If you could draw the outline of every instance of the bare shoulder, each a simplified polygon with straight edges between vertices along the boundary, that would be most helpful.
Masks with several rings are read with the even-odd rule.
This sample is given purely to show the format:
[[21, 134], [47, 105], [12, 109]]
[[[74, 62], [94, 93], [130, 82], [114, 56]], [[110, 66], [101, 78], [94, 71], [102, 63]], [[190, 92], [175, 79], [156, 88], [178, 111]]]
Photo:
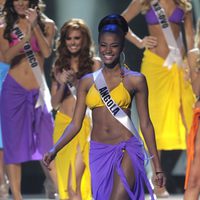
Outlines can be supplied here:
[[88, 91], [89, 89], [92, 85], [94, 83], [93, 78], [93, 73], [90, 73], [85, 75], [80, 79], [79, 86], [80, 87], [85, 90]]
[[55, 22], [51, 19], [45, 15], [43, 13], [42, 18], [45, 24], [46, 28], [49, 28], [57, 30], [57, 28]]
[[54, 21], [47, 16], [48, 15], [42, 14], [42, 20], [46, 23], [54, 23]]
[[142, 73], [128, 69], [125, 68], [124, 73], [124, 75], [128, 77], [131, 81], [138, 82], [144, 81], [145, 79], [145, 77]]
[[93, 57], [93, 60], [94, 64], [92, 68], [93, 71], [95, 71], [101, 68], [102, 64], [102, 62], [100, 58], [98, 57]]
[[131, 91], [141, 91], [141, 89], [146, 87], [147, 83], [146, 85], [146, 80], [145, 76], [141, 73], [136, 71], [131, 71], [133, 70], [126, 69], [124, 74], [125, 82], [127, 86], [127, 88]]

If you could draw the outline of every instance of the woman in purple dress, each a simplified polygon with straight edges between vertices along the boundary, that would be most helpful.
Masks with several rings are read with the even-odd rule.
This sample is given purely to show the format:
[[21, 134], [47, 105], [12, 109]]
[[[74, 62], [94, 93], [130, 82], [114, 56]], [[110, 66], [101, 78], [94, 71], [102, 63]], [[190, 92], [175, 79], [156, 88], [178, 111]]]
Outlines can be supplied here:
[[119, 15], [109, 15], [102, 19], [99, 25], [99, 52], [104, 66], [98, 71], [83, 77], [80, 81], [78, 89], [77, 102], [72, 121], [67, 127], [62, 136], [49, 152], [45, 154], [43, 159], [44, 163], [47, 167], [54, 158], [59, 150], [72, 140], [81, 128], [86, 109], [86, 104], [92, 111], [93, 126], [91, 131], [90, 152], [90, 164], [92, 187], [92, 195], [95, 200], [145, 200], [144, 188], [144, 184], [146, 185], [150, 194], [152, 200], [154, 200], [154, 195], [145, 173], [144, 164], [145, 156], [143, 144], [140, 139], [133, 124], [129, 123], [130, 109], [132, 98], [135, 96], [142, 132], [144, 137], [156, 171], [155, 181], [158, 187], [165, 185], [165, 177], [160, 165], [155, 140], [153, 126], [149, 117], [148, 108], [148, 91], [144, 75], [130, 70], [121, 65], [120, 60], [120, 56], [124, 47], [125, 36], [128, 30], [128, 25], [124, 18]]
[[[7, 76], [4, 81], [2, 88], [1, 101], [1, 109], [2, 131], [4, 150], [4, 157], [12, 194], [14, 200], [21, 200], [22, 198], [20, 189], [21, 179], [21, 163], [34, 160], [41, 160], [43, 153], [47, 151], [52, 146], [53, 142], [52, 133], [53, 135], [53, 119], [50, 110], [46, 103], [46, 97], [48, 92], [45, 88], [44, 69], [43, 67], [44, 61], [51, 53], [53, 40], [55, 32], [55, 26], [54, 22], [43, 15], [39, 7], [39, 0], [6, 0], [4, 7], [5, 14], [5, 24], [0, 29], [0, 50], [4, 57], [6, 63], [10, 63], [11, 67]], [[51, 174], [56, 183], [55, 171], [52, 169]]]

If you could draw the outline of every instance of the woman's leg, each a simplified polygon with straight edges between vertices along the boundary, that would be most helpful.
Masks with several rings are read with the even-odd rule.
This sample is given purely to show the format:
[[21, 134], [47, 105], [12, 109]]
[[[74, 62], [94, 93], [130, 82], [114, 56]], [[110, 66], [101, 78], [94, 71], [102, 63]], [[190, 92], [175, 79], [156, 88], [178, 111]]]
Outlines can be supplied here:
[[79, 144], [77, 147], [77, 152], [76, 156], [75, 163], [76, 185], [76, 191], [74, 191], [73, 187], [72, 178], [73, 180], [71, 166], [69, 172], [68, 188], [69, 196], [69, 200], [82, 200], [81, 191], [81, 182], [85, 167], [85, 165], [83, 161], [83, 156]]
[[187, 189], [186, 190], [184, 196], [184, 200], [198, 200], [198, 198], [200, 194], [200, 173], [199, 169], [200, 163], [200, 126], [199, 126], [196, 137], [195, 142], [194, 158], [191, 164], [190, 172]]
[[50, 165], [50, 169], [52, 170], [48, 170], [43, 164], [43, 163], [40, 162], [44, 173], [45, 174], [45, 178], [44, 185], [46, 196], [51, 199], [55, 199], [58, 195], [57, 193], [58, 189], [57, 182], [57, 178], [55, 165], [55, 161], [52, 161]]
[[21, 189], [21, 164], [9, 164], [5, 166], [7, 167], [6, 168], [8, 175], [8, 177], [10, 182], [10, 186], [13, 197], [14, 200], [22, 200]]
[[[129, 200], [130, 198], [127, 191], [126, 190], [123, 183], [122, 183], [121, 179], [118, 174], [115, 170], [113, 182], [113, 187], [111, 195], [110, 200]], [[121, 167], [123, 171], [126, 178], [128, 184], [131, 189], [131, 191], [134, 186], [135, 180], [135, 178], [134, 171], [131, 159], [130, 159], [128, 154], [126, 150], [124, 153], [124, 154], [121, 165]]]
[[7, 178], [7, 176], [5, 172], [5, 168], [3, 158], [3, 151], [4, 150], [0, 149], [0, 199], [3, 198], [3, 199], [8, 197], [9, 195], [9, 182]]

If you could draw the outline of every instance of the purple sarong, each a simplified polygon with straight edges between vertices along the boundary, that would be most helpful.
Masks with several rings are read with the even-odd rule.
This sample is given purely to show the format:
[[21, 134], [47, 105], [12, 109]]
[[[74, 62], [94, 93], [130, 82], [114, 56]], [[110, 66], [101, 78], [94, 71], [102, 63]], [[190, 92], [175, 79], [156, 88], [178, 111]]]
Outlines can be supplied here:
[[[101, 143], [93, 141], [90, 142], [90, 166], [92, 182], [92, 193], [94, 200], [109, 200], [112, 192], [113, 184], [114, 172], [116, 171], [120, 177], [125, 189], [127, 192], [131, 200], [145, 200], [144, 183], [146, 185], [151, 197], [151, 200], [155, 200], [153, 193], [153, 191], [146, 175], [144, 164], [144, 160], [145, 158], [142, 145], [141, 144], [136, 137], [132, 136], [129, 140], [125, 141], [119, 143], [114, 145]], [[121, 163], [123, 156], [123, 152], [124, 148], [128, 154], [130, 159], [131, 159], [134, 172], [135, 179], [135, 183], [133, 188], [131, 189], [127, 181], [122, 168]]]
[[1, 103], [0, 101], [1, 107], [2, 133], [4, 148], [4, 159], [6, 164], [20, 163], [33, 160], [41, 160], [44, 153], [48, 151], [52, 147], [53, 143], [52, 135], [53, 133], [53, 119], [52, 114], [48, 112], [45, 106], [42, 108], [40, 107], [36, 109], [35, 106], [39, 93], [39, 89], [28, 90], [24, 88], [20, 85], [8, 74], [2, 86]]

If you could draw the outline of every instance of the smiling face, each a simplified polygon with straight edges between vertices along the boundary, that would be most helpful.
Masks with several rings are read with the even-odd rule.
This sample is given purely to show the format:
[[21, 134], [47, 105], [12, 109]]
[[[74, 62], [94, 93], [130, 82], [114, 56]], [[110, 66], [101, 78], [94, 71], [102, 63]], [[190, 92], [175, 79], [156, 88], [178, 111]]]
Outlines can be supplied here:
[[13, 0], [13, 5], [14, 9], [19, 16], [25, 16], [25, 12], [29, 7], [29, 0]]
[[122, 51], [123, 47], [121, 39], [119, 35], [115, 33], [107, 32], [103, 32], [105, 33], [101, 33], [99, 40], [99, 50], [100, 56], [103, 62], [107, 67], [111, 68], [115, 67], [115, 65], [119, 63], [120, 58], [120, 54]]
[[66, 43], [67, 49], [68, 49], [70, 53], [75, 54], [79, 53], [82, 47], [82, 41], [83, 39], [81, 31], [79, 30], [71, 29], [73, 30], [70, 30], [66, 37], [65, 41]]

